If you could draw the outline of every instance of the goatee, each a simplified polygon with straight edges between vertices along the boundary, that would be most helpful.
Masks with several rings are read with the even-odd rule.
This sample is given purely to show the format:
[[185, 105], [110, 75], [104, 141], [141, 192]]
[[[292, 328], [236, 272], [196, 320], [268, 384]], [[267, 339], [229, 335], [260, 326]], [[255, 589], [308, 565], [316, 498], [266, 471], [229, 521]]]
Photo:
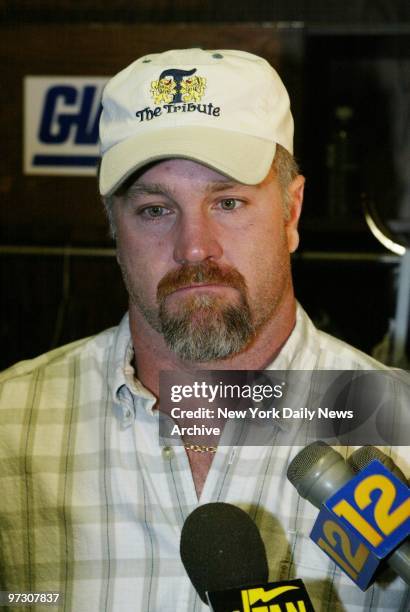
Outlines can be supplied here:
[[[194, 265], [190, 264], [168, 273], [158, 284], [157, 299], [159, 306], [159, 319], [161, 330], [169, 348], [175, 352], [182, 360], [193, 362], [206, 362], [223, 359], [240, 352], [248, 345], [254, 335], [254, 328], [248, 301], [246, 284], [242, 275], [234, 269], [220, 269], [218, 265], [210, 261]], [[175, 311], [167, 307], [167, 297], [179, 289], [196, 284], [214, 284], [227, 286], [236, 289], [238, 293], [238, 300], [236, 304], [227, 303], [225, 299], [216, 295], [203, 293], [186, 297]]]

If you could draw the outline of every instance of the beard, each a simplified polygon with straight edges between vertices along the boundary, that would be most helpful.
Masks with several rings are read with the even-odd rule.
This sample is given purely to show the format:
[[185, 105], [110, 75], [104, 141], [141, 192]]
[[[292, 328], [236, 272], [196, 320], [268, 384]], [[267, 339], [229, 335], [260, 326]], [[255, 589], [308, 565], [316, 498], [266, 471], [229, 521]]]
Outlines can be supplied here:
[[[163, 336], [168, 346], [180, 359], [190, 362], [208, 362], [223, 359], [241, 352], [253, 339], [255, 331], [248, 299], [248, 293], [245, 280], [241, 274], [233, 268], [221, 269], [212, 260], [196, 264], [189, 264], [168, 273], [159, 282], [157, 290], [157, 309], [149, 308], [146, 301], [130, 280], [124, 266], [120, 263], [125, 281], [131, 300], [139, 309], [150, 325]], [[177, 290], [196, 284], [217, 284], [231, 287], [237, 290], [238, 298], [235, 303], [228, 303], [226, 299], [216, 295], [203, 293], [182, 298], [180, 302], [171, 308], [166, 299]]]
[[[254, 333], [245, 280], [241, 274], [232, 268], [223, 270], [211, 260], [197, 264], [186, 265], [179, 269], [166, 274], [158, 285], [157, 300], [159, 307], [159, 319], [161, 323], [161, 331], [167, 344], [182, 360], [192, 362], [206, 362], [223, 359], [239, 352], [249, 343]], [[185, 298], [175, 311], [167, 306], [167, 297], [179, 289], [201, 283], [218, 284], [234, 288], [238, 291], [239, 302], [235, 304], [227, 303], [225, 299], [211, 294], [192, 295]]]
[[193, 362], [208, 362], [222, 359], [238, 353], [245, 348], [253, 336], [254, 332], [248, 305], [243, 302], [237, 305], [226, 304], [223, 300], [217, 297], [205, 295], [189, 297], [178, 313], [170, 313], [164, 304], [161, 304], [159, 312], [162, 333], [169, 348], [175, 352], [182, 360]]

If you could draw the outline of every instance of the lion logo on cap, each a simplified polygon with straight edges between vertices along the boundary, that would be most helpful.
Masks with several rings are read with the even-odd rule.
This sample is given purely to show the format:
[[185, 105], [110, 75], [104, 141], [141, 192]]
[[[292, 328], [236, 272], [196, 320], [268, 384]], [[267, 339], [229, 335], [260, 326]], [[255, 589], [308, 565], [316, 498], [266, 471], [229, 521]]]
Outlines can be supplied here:
[[193, 77], [188, 77], [182, 80], [180, 89], [181, 93], [182, 100], [185, 102], [199, 102], [202, 98], [205, 92], [206, 84], [206, 80], [204, 77], [196, 76], [191, 76]]
[[156, 104], [167, 103], [172, 102], [176, 93], [176, 82], [171, 78], [162, 78], [162, 79], [151, 81], [151, 94]]
[[151, 81], [151, 88], [150, 92], [153, 99], [156, 104], [164, 104], [186, 102], [199, 102], [204, 95], [206, 86], [206, 78], [195, 75], [196, 69], [195, 68], [189, 71], [185, 70], [171, 68], [163, 71], [158, 80]]

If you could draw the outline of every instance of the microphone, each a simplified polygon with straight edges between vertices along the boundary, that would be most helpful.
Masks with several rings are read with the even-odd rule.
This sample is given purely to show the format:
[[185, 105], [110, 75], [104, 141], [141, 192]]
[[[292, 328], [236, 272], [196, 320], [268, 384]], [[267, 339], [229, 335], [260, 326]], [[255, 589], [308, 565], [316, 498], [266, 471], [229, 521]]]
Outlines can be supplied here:
[[310, 444], [297, 454], [288, 466], [287, 477], [290, 482], [297, 490], [300, 496], [309, 501], [319, 509], [324, 502], [335, 493], [355, 475], [353, 471], [346, 463], [342, 455], [324, 442], [320, 441]]
[[406, 477], [402, 471], [388, 455], [376, 447], [368, 445], [369, 446], [363, 446], [352, 453], [347, 460], [348, 465], [352, 468], [355, 474], [361, 471], [375, 459], [379, 461], [402, 482], [407, 485], [408, 481]]
[[[408, 481], [406, 477], [402, 471], [388, 455], [376, 447], [372, 446], [363, 446], [352, 453], [346, 462], [351, 466], [355, 473], [359, 472], [366, 467], [375, 459], [379, 461], [389, 470], [402, 482], [407, 485]], [[387, 561], [390, 568], [402, 578], [408, 584], [410, 584], [410, 541], [408, 537], [392, 554]]]
[[[314, 442], [298, 453], [289, 466], [287, 476], [300, 495], [319, 508], [320, 512], [311, 533], [311, 537], [363, 591], [368, 587], [382, 559], [391, 553], [409, 535], [410, 515], [409, 489], [379, 462], [373, 460], [355, 476], [354, 470], [347, 464], [339, 453], [323, 442]], [[410, 564], [406, 562], [407, 554], [402, 553], [401, 549], [393, 552], [387, 562], [406, 582], [410, 584]], [[376, 501], [370, 496], [375, 491], [380, 491], [380, 496]]]
[[269, 571], [265, 548], [256, 525], [246, 512], [231, 504], [220, 502], [215, 502], [199, 506], [187, 518], [182, 529], [180, 547], [181, 558], [188, 575], [202, 601], [210, 606], [212, 612], [248, 612], [266, 609], [270, 601], [278, 612], [287, 610], [286, 603], [291, 602], [295, 606], [299, 603], [305, 606], [298, 609], [314, 612], [305, 588], [301, 580], [291, 580], [273, 583], [267, 583]]
[[180, 552], [182, 561], [193, 585], [204, 603], [208, 603], [206, 595], [206, 591], [218, 591], [237, 587], [241, 585], [267, 583], [269, 571], [265, 548], [257, 527], [248, 514], [236, 506], [221, 502], [215, 502], [202, 505], [195, 509], [187, 518], [182, 529], [180, 547]]

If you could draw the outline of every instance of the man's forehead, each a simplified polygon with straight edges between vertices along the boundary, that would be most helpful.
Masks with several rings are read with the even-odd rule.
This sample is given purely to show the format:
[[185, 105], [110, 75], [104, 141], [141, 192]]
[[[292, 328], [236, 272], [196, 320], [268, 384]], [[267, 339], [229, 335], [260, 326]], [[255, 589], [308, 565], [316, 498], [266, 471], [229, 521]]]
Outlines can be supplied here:
[[199, 162], [182, 158], [171, 158], [157, 161], [145, 166], [132, 175], [124, 185], [122, 191], [133, 192], [153, 191], [158, 192], [162, 186], [174, 184], [178, 185], [180, 181], [187, 183], [191, 181], [197, 184], [201, 184], [202, 189], [213, 192], [223, 191], [232, 188], [244, 188], [248, 187], [257, 188], [261, 187], [270, 176], [271, 172], [263, 182], [256, 185], [249, 186], [239, 182], [213, 168]]
[[194, 160], [183, 158], [170, 158], [157, 161], [143, 168], [136, 178], [138, 183], [146, 181], [152, 177], [161, 176], [165, 177], [170, 176], [174, 176], [186, 179], [202, 180], [217, 183], [233, 183], [238, 184], [233, 179], [215, 169], [208, 166], [200, 162]]

